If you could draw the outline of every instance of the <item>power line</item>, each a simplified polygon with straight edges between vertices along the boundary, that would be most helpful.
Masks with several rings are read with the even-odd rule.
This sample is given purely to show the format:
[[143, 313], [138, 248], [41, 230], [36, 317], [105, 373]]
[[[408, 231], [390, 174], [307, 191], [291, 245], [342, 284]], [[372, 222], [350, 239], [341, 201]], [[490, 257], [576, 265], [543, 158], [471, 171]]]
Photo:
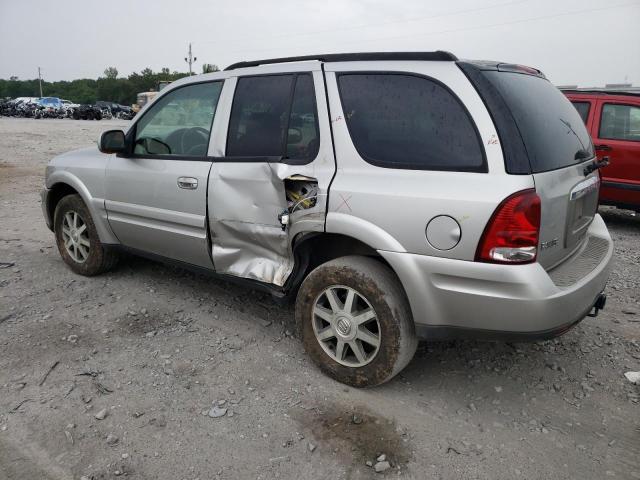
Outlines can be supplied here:
[[579, 10], [557, 14], [534, 17], [523, 19], [478, 26], [464, 27], [453, 29], [430, 32], [397, 36], [384, 37], [360, 41], [345, 42], [351, 44], [374, 41], [390, 40], [404, 38], [423, 37], [446, 33], [453, 33], [461, 31], [475, 30], [528, 22], [580, 14], [627, 7], [632, 6], [638, 6], [640, 5], [637, 1], [631, 3], [612, 5], [605, 7]]
[[[341, 45], [346, 45], [366, 43], [406, 38], [425, 37], [442, 34], [453, 33], [472, 30], [478, 30], [528, 22], [580, 14], [614, 9], [615, 8], [621, 8], [638, 5], [638, 2], [628, 3], [589, 9], [576, 10], [569, 12], [541, 16], [522, 19], [491, 24], [456, 28], [436, 31], [426, 32], [396, 36], [381, 37], [345, 42], [341, 42]], [[275, 47], [266, 49], [251, 49], [236, 51], [231, 51], [226, 53], [237, 53], [250, 51], [254, 52], [265, 51], [282, 50], [282, 47]]]
[[[416, 22], [438, 18], [472, 13], [519, 4], [526, 3], [531, 0], [515, 0], [499, 4], [487, 5], [480, 7], [437, 14], [390, 21], [339, 27], [328, 29], [294, 33], [271, 35], [261, 35], [260, 39], [268, 39], [287, 38], [303, 36], [310, 36], [319, 34], [332, 33], [343, 31], [352, 31], [357, 29], [361, 29]], [[205, 41], [200, 43], [218, 43], [218, 41]], [[240, 50], [235, 52], [248, 51], [246, 50]]]
[[317, 34], [332, 33], [342, 31], [350, 31], [367, 28], [409, 23], [445, 17], [472, 13], [519, 4], [525, 3], [531, 0], [516, 0], [499, 4], [487, 5], [480, 7], [449, 12], [425, 16], [376, 23], [356, 25], [345, 27], [338, 27], [330, 29], [307, 32], [269, 36], [266, 38], [288, 38], [296, 36], [308, 36]]

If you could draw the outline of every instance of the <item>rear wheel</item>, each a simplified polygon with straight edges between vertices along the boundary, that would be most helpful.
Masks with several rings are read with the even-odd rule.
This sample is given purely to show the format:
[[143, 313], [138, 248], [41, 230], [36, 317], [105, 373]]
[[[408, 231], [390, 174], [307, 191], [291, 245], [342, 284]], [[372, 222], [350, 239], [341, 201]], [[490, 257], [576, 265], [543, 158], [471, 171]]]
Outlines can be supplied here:
[[104, 248], [99, 239], [93, 220], [87, 207], [78, 194], [63, 197], [56, 207], [54, 218], [54, 228], [57, 246], [61, 256], [67, 265], [76, 273], [87, 276], [93, 276], [107, 271], [115, 266], [117, 259], [117, 253], [109, 249]]
[[357, 387], [375, 386], [388, 381], [405, 367], [413, 357], [417, 344], [413, 321], [406, 296], [395, 274], [385, 265], [369, 257], [351, 256], [337, 259], [326, 263], [313, 270], [302, 283], [296, 301], [296, 318], [306, 350], [315, 363], [327, 374], [340, 382]]

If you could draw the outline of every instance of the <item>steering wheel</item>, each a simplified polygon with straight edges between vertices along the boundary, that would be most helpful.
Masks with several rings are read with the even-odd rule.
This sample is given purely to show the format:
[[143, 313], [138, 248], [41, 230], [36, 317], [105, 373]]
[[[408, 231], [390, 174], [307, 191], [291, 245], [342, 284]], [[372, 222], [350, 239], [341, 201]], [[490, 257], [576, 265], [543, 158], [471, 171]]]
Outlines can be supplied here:
[[[182, 130], [182, 134], [180, 138], [180, 144], [182, 153], [188, 155], [202, 154], [206, 153], [206, 145], [209, 135], [209, 131], [201, 127], [194, 127], [190, 128], [186, 128]], [[200, 152], [200, 150], [204, 144], [205, 152]]]

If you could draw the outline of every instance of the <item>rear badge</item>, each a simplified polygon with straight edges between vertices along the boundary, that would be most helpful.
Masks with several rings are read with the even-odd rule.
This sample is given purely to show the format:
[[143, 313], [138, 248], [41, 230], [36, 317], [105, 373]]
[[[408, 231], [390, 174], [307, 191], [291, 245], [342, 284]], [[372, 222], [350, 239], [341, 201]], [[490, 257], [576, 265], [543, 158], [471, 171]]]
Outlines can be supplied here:
[[593, 191], [598, 189], [599, 187], [600, 180], [598, 176], [594, 176], [581, 182], [574, 186], [570, 193], [570, 200], [572, 201], [582, 197]]
[[557, 246], [558, 242], [558, 239], [556, 238], [553, 239], [546, 242], [541, 242], [541, 244], [540, 245], [542, 250], [544, 250]]

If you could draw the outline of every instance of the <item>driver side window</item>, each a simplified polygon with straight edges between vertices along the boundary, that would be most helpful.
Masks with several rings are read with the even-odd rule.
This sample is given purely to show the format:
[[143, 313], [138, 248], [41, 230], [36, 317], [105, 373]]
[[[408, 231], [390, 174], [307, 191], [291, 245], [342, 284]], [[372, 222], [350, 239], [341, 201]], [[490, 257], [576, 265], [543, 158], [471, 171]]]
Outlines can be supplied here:
[[139, 155], [198, 156], [206, 156], [212, 124], [223, 83], [219, 81], [184, 86], [166, 94], [151, 107], [138, 122], [136, 126], [134, 149], [134, 154]]

